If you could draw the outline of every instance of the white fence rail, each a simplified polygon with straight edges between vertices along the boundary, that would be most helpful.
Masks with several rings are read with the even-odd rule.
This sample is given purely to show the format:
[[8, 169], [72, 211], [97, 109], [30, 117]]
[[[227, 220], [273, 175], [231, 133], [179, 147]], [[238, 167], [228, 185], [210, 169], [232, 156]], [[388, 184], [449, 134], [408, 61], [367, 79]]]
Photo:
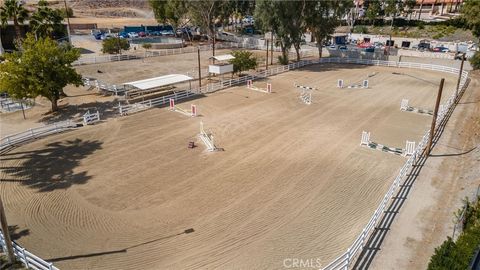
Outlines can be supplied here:
[[36, 128], [33, 128], [26, 131], [6, 136], [0, 139], [0, 151], [12, 146], [31, 140], [35, 139], [52, 134], [62, 132], [70, 128], [76, 127], [76, 125], [73, 121], [69, 120], [69, 121], [60, 122]]
[[[24, 248], [12, 241], [13, 248], [14, 254], [17, 259], [24, 264], [27, 269], [44, 270], [60, 270], [51, 263], [47, 262], [35, 255], [28, 251]], [[2, 232], [0, 230], [0, 245], [6, 254], [6, 243]]]
[[83, 116], [83, 121], [85, 125], [93, 124], [100, 121], [100, 115], [98, 110], [96, 113], [90, 113], [90, 111], [87, 111]]

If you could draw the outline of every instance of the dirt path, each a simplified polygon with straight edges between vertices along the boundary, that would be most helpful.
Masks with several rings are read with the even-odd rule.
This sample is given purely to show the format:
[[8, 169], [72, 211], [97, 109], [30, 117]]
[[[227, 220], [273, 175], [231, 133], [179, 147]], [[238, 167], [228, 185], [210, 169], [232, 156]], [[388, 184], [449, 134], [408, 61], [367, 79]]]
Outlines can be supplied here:
[[453, 231], [453, 213], [462, 206], [461, 201], [465, 196], [471, 197], [480, 183], [480, 168], [479, 164], [480, 156], [480, 75], [472, 75], [473, 79], [449, 121], [441, 138], [433, 150], [432, 155], [427, 161], [415, 183], [409, 196], [396, 218], [379, 251], [372, 263], [371, 269], [426, 269], [430, 258], [434, 251]]
[[[365, 66], [318, 65], [286, 73], [255, 83], [259, 88], [271, 81], [274, 93], [268, 94], [247, 90], [245, 86], [226, 89], [192, 101], [199, 108], [200, 118], [192, 118], [159, 108], [43, 139], [18, 148], [3, 157], [0, 195], [4, 198], [10, 222], [28, 233], [16, 240], [38, 255], [65, 269], [138, 269], [140, 264], [142, 269], [263, 269], [282, 268], [285, 258], [317, 259], [324, 265], [346, 250], [368, 220], [404, 161], [404, 157], [359, 147], [361, 130], [372, 131], [372, 140], [394, 147], [404, 147], [405, 139], [419, 141], [431, 120], [429, 116], [399, 111], [401, 98], [410, 98], [412, 106], [432, 107], [437, 86], [424, 80], [439, 81], [439, 76], [447, 76], [445, 96], [451, 95], [456, 77], [427, 71]], [[215, 136], [216, 144], [226, 150], [208, 154], [197, 137], [200, 119]], [[316, 88], [311, 106], [305, 105], [298, 98], [299, 90], [293, 87], [293, 81]], [[342, 78], [349, 85], [374, 73], [370, 80], [371, 89], [337, 89], [336, 80]], [[391, 74], [399, 71], [414, 74], [423, 79]], [[192, 150], [187, 148], [188, 141], [196, 141], [199, 146]], [[188, 108], [190, 102], [178, 105]]]

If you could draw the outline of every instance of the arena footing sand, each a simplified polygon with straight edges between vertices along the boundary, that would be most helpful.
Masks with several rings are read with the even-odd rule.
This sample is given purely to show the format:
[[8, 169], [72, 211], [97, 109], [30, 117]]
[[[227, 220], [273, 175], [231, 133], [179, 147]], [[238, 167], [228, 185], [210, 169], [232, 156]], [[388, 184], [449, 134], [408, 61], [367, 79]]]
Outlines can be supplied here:
[[[125, 117], [110, 119], [104, 123], [45, 138], [17, 148], [2, 157], [2, 194], [11, 224], [29, 232], [15, 240], [39, 256], [63, 269], [280, 269], [287, 258], [318, 259], [323, 266], [345, 251], [363, 228], [404, 162], [404, 157], [360, 147], [360, 137], [363, 130], [371, 132], [372, 139], [392, 147], [403, 148], [406, 140], [420, 141], [431, 120], [429, 116], [400, 111], [400, 101], [405, 97], [421, 108], [432, 108], [438, 86], [407, 76], [395, 75], [391, 72], [410, 72], [425, 79], [439, 82], [441, 77], [446, 77], [444, 97], [449, 97], [456, 84], [456, 77], [436, 72], [355, 65], [317, 65], [277, 75], [255, 83], [260, 88], [271, 82], [274, 93], [268, 94], [248, 90], [246, 85], [227, 89], [179, 105], [196, 104], [200, 117], [191, 118], [160, 107]], [[206, 130], [215, 136], [215, 144], [225, 151], [208, 153], [198, 138], [200, 120], [204, 122]], [[339, 78], [348, 83], [361, 80], [374, 72], [378, 73], [369, 79], [370, 89], [339, 89], [335, 86]], [[305, 105], [299, 98], [300, 91], [293, 86], [294, 82], [320, 89], [312, 92], [312, 105]], [[198, 147], [191, 149], [187, 148], [189, 141], [195, 141]]]

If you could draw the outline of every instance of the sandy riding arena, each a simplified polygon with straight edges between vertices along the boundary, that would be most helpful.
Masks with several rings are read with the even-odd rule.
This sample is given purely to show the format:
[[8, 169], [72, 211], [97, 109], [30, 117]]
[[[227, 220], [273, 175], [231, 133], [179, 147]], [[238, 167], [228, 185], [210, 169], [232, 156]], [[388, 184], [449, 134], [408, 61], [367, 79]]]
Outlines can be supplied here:
[[[406, 157], [359, 146], [363, 130], [371, 132], [371, 140], [394, 148], [404, 148], [406, 140], [418, 142], [431, 122], [431, 115], [399, 110], [402, 98], [408, 99], [410, 106], [429, 110], [433, 108], [440, 78], [445, 77], [444, 97], [448, 97], [456, 84], [456, 76], [428, 71], [353, 65], [316, 65], [271, 77], [263, 81], [253, 81], [256, 87], [265, 88], [267, 83], [272, 83], [272, 93], [251, 90], [244, 86], [234, 87], [175, 105], [187, 109], [196, 104], [199, 117], [189, 117], [160, 107], [38, 140], [10, 151], [1, 158], [1, 195], [4, 199], [11, 225], [17, 226], [16, 241], [37, 255], [63, 269], [282, 269], [290, 258], [318, 261], [324, 266], [347, 249], [364, 227], [404, 162]], [[201, 120], [206, 130], [215, 136], [215, 144], [224, 151], [208, 152], [198, 136]], [[306, 105], [299, 97], [302, 89], [294, 87], [294, 83], [311, 87], [311, 105]], [[361, 83], [366, 77], [369, 81], [369, 88], [337, 88], [337, 79], [343, 79], [346, 86]], [[190, 149], [186, 146], [193, 140], [197, 147]]]

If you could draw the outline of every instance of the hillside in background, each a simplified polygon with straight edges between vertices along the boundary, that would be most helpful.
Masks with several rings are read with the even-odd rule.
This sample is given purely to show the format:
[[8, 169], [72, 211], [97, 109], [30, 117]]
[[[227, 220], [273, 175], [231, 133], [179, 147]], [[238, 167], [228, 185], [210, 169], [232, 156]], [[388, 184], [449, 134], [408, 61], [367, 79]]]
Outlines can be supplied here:
[[[74, 10], [74, 17], [107, 17], [130, 18], [143, 18], [150, 19], [154, 18], [153, 13], [147, 1], [133, 0], [67, 0], [67, 5]], [[64, 2], [60, 0], [49, 0], [50, 6], [57, 8], [64, 8]], [[38, 0], [27, 0], [27, 5], [34, 8], [38, 2]]]

